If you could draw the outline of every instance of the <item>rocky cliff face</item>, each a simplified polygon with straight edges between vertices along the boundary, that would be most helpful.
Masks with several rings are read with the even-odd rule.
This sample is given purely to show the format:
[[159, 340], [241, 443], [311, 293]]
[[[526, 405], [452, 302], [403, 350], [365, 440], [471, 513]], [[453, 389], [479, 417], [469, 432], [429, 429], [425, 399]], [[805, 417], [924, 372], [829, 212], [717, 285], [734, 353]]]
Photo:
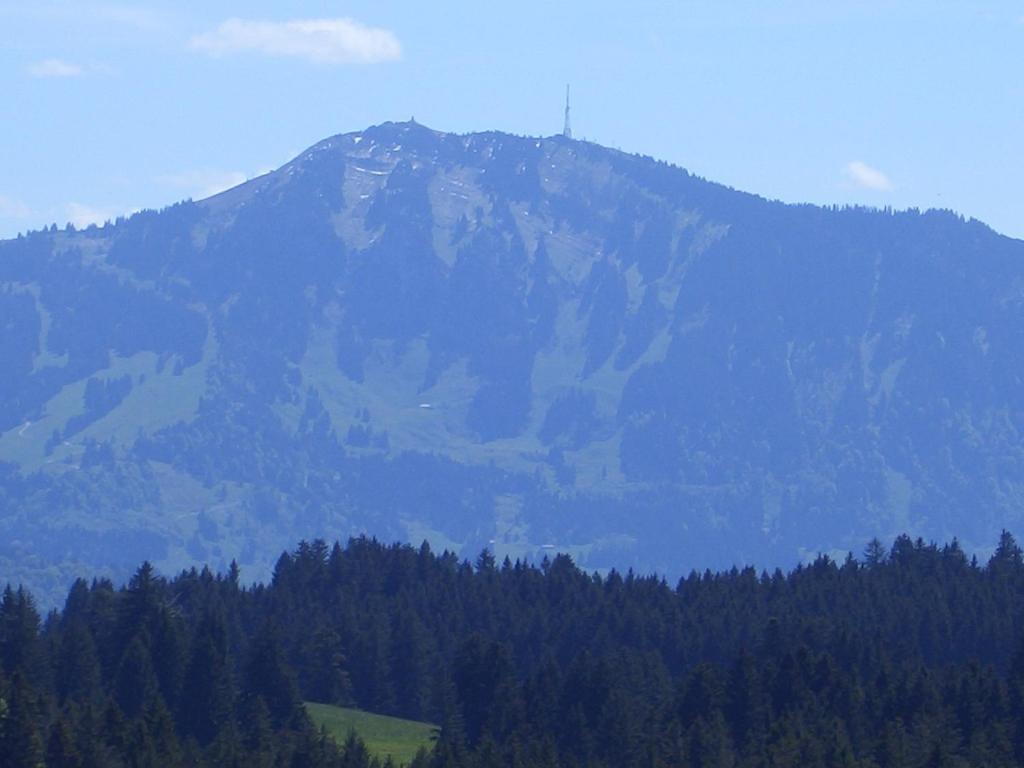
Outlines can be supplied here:
[[984, 546], [1021, 519], [1024, 455], [1020, 439], [1024, 400], [1024, 244], [947, 213], [897, 213], [781, 205], [710, 183], [668, 165], [582, 142], [488, 134], [449, 135], [407, 122], [322, 141], [279, 170], [212, 198], [84, 231], [50, 231], [0, 243], [0, 510], [0, 559], [6, 573], [46, 589], [79, 565], [126, 568], [146, 556], [165, 568], [237, 558], [252, 576], [266, 571], [279, 549], [300, 537], [369, 533], [447, 546], [469, 556], [490, 542], [499, 556], [538, 556], [554, 545], [590, 567], [631, 565], [674, 572], [735, 562], [788, 563], [808, 553], [862, 547], [867, 538], [906, 532]]

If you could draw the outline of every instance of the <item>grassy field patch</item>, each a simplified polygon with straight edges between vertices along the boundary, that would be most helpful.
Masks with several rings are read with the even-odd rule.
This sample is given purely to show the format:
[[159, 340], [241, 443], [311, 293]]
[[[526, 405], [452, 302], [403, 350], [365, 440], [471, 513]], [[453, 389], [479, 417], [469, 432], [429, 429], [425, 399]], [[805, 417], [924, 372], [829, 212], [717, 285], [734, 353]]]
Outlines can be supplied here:
[[354, 731], [363, 741], [371, 754], [383, 759], [390, 755], [397, 765], [407, 765], [421, 747], [431, 750], [439, 728], [435, 725], [375, 714], [359, 710], [339, 707], [330, 705], [307, 702], [305, 706], [316, 727], [325, 727], [329, 734], [340, 744], [347, 738], [350, 731]]

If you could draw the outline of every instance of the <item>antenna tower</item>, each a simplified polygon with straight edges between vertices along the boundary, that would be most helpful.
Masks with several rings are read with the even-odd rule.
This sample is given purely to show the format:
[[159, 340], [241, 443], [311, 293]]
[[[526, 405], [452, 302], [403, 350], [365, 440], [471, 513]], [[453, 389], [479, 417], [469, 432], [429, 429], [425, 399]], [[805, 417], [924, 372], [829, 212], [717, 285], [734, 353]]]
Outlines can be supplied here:
[[570, 121], [569, 85], [567, 83], [566, 90], [566, 96], [565, 115], [563, 133], [564, 138], [572, 139], [572, 133]]

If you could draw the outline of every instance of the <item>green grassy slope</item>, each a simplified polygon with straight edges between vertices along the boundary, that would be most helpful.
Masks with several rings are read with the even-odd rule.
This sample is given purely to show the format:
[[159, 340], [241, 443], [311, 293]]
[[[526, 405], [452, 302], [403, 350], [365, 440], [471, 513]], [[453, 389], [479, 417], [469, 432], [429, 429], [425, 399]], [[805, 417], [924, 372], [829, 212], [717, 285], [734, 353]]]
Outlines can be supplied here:
[[432, 748], [438, 729], [436, 725], [374, 714], [359, 710], [309, 702], [304, 705], [317, 728], [323, 726], [338, 743], [342, 743], [352, 730], [363, 740], [371, 754], [383, 759], [390, 755], [397, 765], [407, 765], [421, 747], [428, 750]]

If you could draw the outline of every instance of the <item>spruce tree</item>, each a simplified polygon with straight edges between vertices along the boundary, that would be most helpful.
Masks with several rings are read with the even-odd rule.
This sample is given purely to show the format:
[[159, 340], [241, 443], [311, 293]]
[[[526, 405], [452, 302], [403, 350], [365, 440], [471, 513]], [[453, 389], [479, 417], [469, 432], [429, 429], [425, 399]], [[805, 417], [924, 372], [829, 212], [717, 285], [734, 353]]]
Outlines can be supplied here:
[[231, 721], [235, 696], [228, 655], [227, 641], [223, 621], [217, 613], [211, 612], [202, 619], [194, 637], [190, 657], [183, 680], [181, 696], [178, 705], [178, 721], [183, 734], [195, 738], [200, 746], [206, 746], [216, 737], [217, 733]]
[[120, 661], [114, 682], [114, 698], [122, 712], [129, 719], [138, 717], [143, 711], [158, 695], [159, 687], [153, 670], [149, 651], [143, 635], [138, 635], [129, 643]]
[[0, 725], [0, 768], [42, 768], [44, 753], [41, 732], [40, 715], [34, 693], [31, 689], [25, 676], [20, 670], [14, 674], [10, 688], [10, 693]]
[[60, 640], [55, 675], [57, 693], [61, 701], [72, 700], [81, 703], [88, 701], [98, 701], [101, 697], [102, 673], [95, 643], [86, 618], [79, 616], [67, 623]]
[[42, 649], [39, 642], [40, 617], [30, 594], [22, 588], [14, 590], [8, 584], [0, 598], [0, 666], [6, 675], [10, 676], [19, 671], [34, 682], [38, 681], [42, 671]]
[[64, 719], [60, 717], [51, 727], [46, 749], [46, 768], [84, 768], [83, 759], [74, 742], [71, 731]]
[[243, 676], [242, 687], [243, 700], [262, 699], [265, 703], [274, 727], [281, 728], [293, 722], [302, 712], [302, 703], [292, 673], [285, 663], [276, 631], [268, 624], [257, 636], [250, 649]]

